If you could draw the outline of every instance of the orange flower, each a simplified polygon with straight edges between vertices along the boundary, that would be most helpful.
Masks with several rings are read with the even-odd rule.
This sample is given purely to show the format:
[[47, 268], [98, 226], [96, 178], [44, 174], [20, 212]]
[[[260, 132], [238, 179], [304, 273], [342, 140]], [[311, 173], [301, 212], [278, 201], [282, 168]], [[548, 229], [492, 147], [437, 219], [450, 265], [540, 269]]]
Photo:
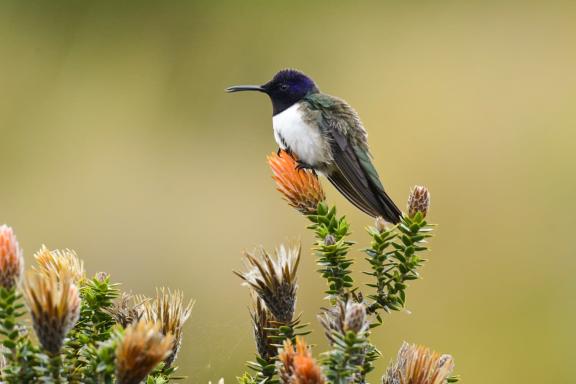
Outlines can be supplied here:
[[10, 290], [15, 287], [19, 281], [22, 273], [24, 260], [23, 259], [22, 251], [11, 227], [4, 225], [0, 226], [0, 286]]
[[321, 185], [315, 173], [311, 170], [297, 169], [297, 163], [295, 158], [285, 151], [281, 151], [279, 154], [273, 153], [266, 158], [273, 173], [273, 178], [276, 182], [277, 190], [282, 193], [285, 200], [293, 207], [304, 214], [311, 214], [315, 213], [319, 203], [325, 200], [325, 195]]
[[296, 349], [290, 340], [285, 340], [283, 350], [279, 355], [279, 370], [281, 379], [284, 384], [324, 384], [325, 380], [318, 365], [313, 358], [305, 342], [302, 338], [296, 337]]

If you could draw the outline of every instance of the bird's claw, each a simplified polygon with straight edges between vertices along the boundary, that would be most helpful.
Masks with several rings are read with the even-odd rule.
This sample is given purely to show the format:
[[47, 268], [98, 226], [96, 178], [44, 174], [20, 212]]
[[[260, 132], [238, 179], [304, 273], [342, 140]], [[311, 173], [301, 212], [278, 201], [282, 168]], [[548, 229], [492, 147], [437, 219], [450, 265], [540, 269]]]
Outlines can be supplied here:
[[313, 167], [310, 165], [301, 161], [297, 161], [297, 164], [295, 168], [298, 170], [313, 170]]

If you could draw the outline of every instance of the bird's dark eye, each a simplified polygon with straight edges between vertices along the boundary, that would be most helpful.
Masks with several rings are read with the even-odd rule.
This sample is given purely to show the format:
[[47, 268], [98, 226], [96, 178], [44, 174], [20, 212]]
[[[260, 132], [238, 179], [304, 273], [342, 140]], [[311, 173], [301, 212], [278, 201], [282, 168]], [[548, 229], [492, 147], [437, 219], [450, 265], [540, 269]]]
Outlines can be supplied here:
[[288, 90], [289, 87], [288, 84], [283, 83], [281, 84], [280, 85], [280, 90], [284, 91]]

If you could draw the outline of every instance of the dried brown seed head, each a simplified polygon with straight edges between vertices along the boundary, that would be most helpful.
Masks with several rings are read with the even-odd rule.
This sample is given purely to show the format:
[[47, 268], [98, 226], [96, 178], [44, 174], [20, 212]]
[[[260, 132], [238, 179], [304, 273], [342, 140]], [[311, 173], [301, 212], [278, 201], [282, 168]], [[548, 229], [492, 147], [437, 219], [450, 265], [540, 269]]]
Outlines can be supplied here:
[[155, 324], [142, 320], [127, 327], [123, 338], [116, 348], [116, 376], [118, 384], [138, 384], [161, 362], [165, 360], [171, 353], [174, 341], [173, 335], [163, 335], [160, 329], [160, 324]]
[[263, 248], [257, 249], [256, 253], [246, 253], [245, 258], [247, 266], [247, 272], [235, 272], [260, 298], [266, 305], [274, 317], [276, 321], [286, 324], [292, 320], [295, 308], [297, 287], [296, 272], [299, 264], [300, 256], [300, 245], [288, 247], [282, 245], [276, 249], [274, 256], [269, 255]]
[[193, 305], [192, 301], [185, 303], [184, 300], [183, 292], [177, 290], [173, 291], [167, 288], [161, 288], [156, 290], [156, 298], [152, 300], [143, 302], [143, 307], [142, 318], [147, 321], [159, 324], [161, 332], [165, 335], [173, 335], [174, 341], [172, 352], [165, 361], [166, 365], [170, 366], [176, 358], [182, 342], [182, 330], [191, 313]]
[[426, 347], [404, 342], [399, 351], [396, 360], [388, 368], [382, 380], [382, 384], [444, 384], [451, 374], [454, 368], [454, 362], [452, 356], [435, 352]]
[[129, 325], [140, 320], [144, 311], [144, 303], [152, 299], [132, 295], [123, 291], [121, 295], [110, 308], [106, 308], [104, 309], [116, 322], [118, 324], [125, 328]]
[[409, 217], [414, 217], [417, 212], [421, 212], [422, 216], [426, 217], [429, 209], [430, 203], [430, 194], [427, 188], [423, 186], [415, 186], [411, 191], [409, 196], [408, 203], [408, 213]]
[[43, 348], [51, 354], [59, 353], [67, 334], [74, 326], [79, 319], [80, 311], [80, 297], [78, 289], [70, 274], [62, 274], [58, 276], [54, 271], [47, 273], [41, 273], [34, 271], [30, 271], [27, 276], [24, 293], [31, 315], [35, 332]]
[[351, 331], [357, 334], [363, 334], [368, 330], [369, 326], [369, 322], [366, 315], [366, 308], [364, 304], [359, 303], [349, 300], [346, 304], [345, 315], [343, 327], [344, 332]]

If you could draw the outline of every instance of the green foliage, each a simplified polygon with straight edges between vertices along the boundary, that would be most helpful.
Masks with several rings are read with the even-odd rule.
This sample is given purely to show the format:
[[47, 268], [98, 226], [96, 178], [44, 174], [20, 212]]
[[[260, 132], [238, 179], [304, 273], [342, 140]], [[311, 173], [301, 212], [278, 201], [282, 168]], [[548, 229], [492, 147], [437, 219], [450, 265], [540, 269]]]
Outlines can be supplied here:
[[375, 314], [379, 324], [382, 323], [381, 311], [387, 312], [400, 310], [405, 306], [406, 297], [407, 281], [419, 279], [418, 270], [425, 261], [418, 254], [427, 250], [426, 241], [431, 235], [432, 228], [426, 221], [420, 211], [413, 217], [404, 216], [398, 225], [387, 229], [380, 230], [373, 227], [368, 228], [368, 232], [372, 238], [371, 248], [365, 250], [372, 270], [366, 274], [374, 277], [374, 282], [367, 285], [376, 291], [366, 296], [373, 301], [368, 307], [369, 312]]
[[317, 240], [315, 244], [315, 248], [318, 259], [318, 263], [321, 267], [319, 271], [323, 277], [327, 280], [329, 288], [326, 292], [334, 301], [337, 297], [344, 298], [353, 285], [350, 268], [354, 261], [346, 256], [350, 247], [355, 243], [345, 239], [350, 234], [349, 229], [349, 225], [344, 216], [339, 218], [336, 216], [336, 206], [330, 208], [324, 203], [320, 203], [315, 214], [306, 216], [313, 224], [308, 227], [314, 231]]
[[110, 331], [110, 339], [90, 344], [81, 350], [79, 359], [84, 367], [82, 374], [82, 378], [86, 384], [113, 383], [115, 370], [115, 352], [119, 342], [123, 336], [123, 331], [120, 327], [116, 327]]
[[69, 337], [64, 349], [67, 360], [71, 362], [68, 374], [69, 378], [72, 382], [86, 380], [87, 372], [85, 372], [86, 366], [84, 361], [81, 357], [84, 353], [85, 350], [96, 350], [100, 343], [110, 339], [112, 329], [115, 323], [111, 316], [106, 310], [112, 307], [113, 302], [119, 295], [119, 290], [116, 284], [111, 284], [109, 276], [101, 274], [89, 280], [83, 281], [80, 288], [81, 306], [80, 317], [78, 322], [69, 334]]
[[[123, 328], [116, 324], [109, 311], [120, 292], [116, 284], [111, 283], [109, 276], [101, 274], [91, 279], [80, 282], [80, 291], [81, 303], [80, 318], [73, 329], [68, 333], [66, 341], [61, 353], [50, 355], [37, 346], [33, 344], [29, 329], [22, 322], [25, 313], [20, 294], [14, 289], [0, 288], [0, 332], [2, 338], [3, 353], [7, 363], [1, 372], [1, 381], [10, 384], [44, 383], [107, 384], [115, 384], [116, 356], [116, 349], [123, 337]], [[165, 367], [162, 362], [146, 379], [146, 384], [165, 384], [178, 379], [173, 374], [177, 367]]]
[[18, 325], [25, 313], [20, 293], [14, 288], [7, 289], [0, 286], [0, 333], [3, 337], [2, 345], [4, 349], [3, 353], [6, 360], [7, 364], [2, 373], [2, 379], [8, 383], [33, 382], [36, 377], [36, 373], [33, 368], [37, 362], [36, 355], [38, 351], [25, 336], [24, 332], [27, 332]]
[[255, 361], [251, 361], [247, 362], [247, 367], [256, 372], [254, 377], [246, 373], [243, 377], [247, 375], [253, 380], [259, 383], [264, 383], [275, 384], [280, 382], [277, 378], [276, 359], [277, 358], [265, 359], [257, 355]]
[[242, 374], [243, 375], [236, 378], [238, 384], [256, 384], [259, 382], [253, 376], [246, 372]]
[[372, 369], [371, 365], [366, 366], [367, 352], [371, 354], [370, 358], [373, 360], [375, 351], [368, 341], [365, 334], [349, 331], [342, 333], [333, 329], [330, 335], [332, 349], [324, 354], [322, 362], [324, 369], [324, 373], [329, 382], [333, 384], [340, 384], [359, 383], [363, 382], [367, 371]]
[[[274, 322], [271, 327], [266, 328], [267, 334], [267, 341], [272, 348], [275, 349], [281, 348], [285, 340], [291, 340], [294, 344], [296, 341], [296, 337], [304, 336], [310, 333], [310, 332], [306, 330], [308, 324], [300, 324], [300, 315], [288, 324], [277, 324]], [[247, 362], [247, 366], [255, 372], [255, 377], [252, 378], [259, 382], [274, 383], [278, 383], [276, 361], [277, 363], [277, 356], [267, 357], [257, 355], [255, 361]]]

